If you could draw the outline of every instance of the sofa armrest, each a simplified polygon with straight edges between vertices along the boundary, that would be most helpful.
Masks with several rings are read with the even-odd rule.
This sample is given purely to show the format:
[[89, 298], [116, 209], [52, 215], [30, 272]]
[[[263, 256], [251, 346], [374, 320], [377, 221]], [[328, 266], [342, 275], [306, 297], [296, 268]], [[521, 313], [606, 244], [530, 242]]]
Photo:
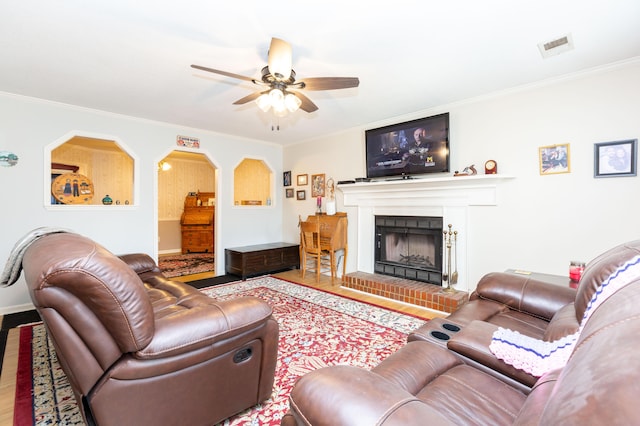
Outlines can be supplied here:
[[482, 321], [473, 321], [454, 335], [447, 341], [447, 348], [470, 360], [474, 361], [476, 366], [483, 366], [487, 368], [481, 368], [486, 372], [497, 372], [530, 388], [534, 385], [538, 378], [514, 367], [495, 357], [489, 348], [493, 334], [498, 328], [496, 325]]
[[293, 424], [291, 416], [297, 425], [311, 425], [318, 426], [327, 425], [338, 426], [343, 425], [356, 426], [383, 425], [387, 426], [402, 425], [448, 424], [447, 420], [434, 409], [394, 383], [373, 372], [350, 366], [340, 365], [315, 370], [302, 376], [297, 382], [290, 395], [290, 413], [287, 418], [288, 424]]
[[496, 272], [488, 274], [481, 278], [474, 293], [475, 298], [491, 300], [504, 304], [515, 310], [526, 313], [550, 321], [555, 313], [564, 306], [575, 301], [576, 293], [575, 289], [537, 280], [525, 275], [521, 276], [502, 272]]
[[139, 275], [148, 272], [160, 272], [155, 262], [149, 255], [142, 253], [133, 253], [120, 255], [118, 257], [122, 260], [129, 266]]

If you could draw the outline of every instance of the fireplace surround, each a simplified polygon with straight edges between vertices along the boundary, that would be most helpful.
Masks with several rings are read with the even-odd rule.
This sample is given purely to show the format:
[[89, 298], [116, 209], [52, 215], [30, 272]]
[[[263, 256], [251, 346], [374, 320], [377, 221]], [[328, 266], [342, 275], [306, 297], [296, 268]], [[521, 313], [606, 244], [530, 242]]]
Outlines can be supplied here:
[[375, 243], [375, 217], [380, 215], [399, 216], [426, 216], [441, 217], [444, 227], [451, 223], [457, 232], [457, 258], [458, 282], [453, 288], [462, 291], [469, 291], [473, 289], [469, 281], [469, 260], [468, 241], [470, 233], [470, 208], [478, 206], [497, 206], [498, 184], [513, 179], [512, 176], [496, 174], [455, 177], [451, 176], [389, 181], [377, 181], [337, 185], [343, 196], [343, 203], [349, 215], [349, 252], [351, 265], [349, 269], [365, 273], [373, 274], [375, 269], [374, 247]]

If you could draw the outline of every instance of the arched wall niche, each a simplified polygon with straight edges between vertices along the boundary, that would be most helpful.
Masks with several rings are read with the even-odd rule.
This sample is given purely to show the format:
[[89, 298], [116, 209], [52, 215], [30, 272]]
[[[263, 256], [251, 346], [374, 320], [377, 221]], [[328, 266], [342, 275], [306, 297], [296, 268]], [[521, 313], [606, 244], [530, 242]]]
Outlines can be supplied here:
[[234, 168], [234, 206], [271, 206], [274, 198], [273, 190], [274, 186], [274, 174], [270, 166], [263, 159], [245, 158]]
[[44, 203], [46, 207], [67, 209], [75, 207], [80, 208], [129, 208], [137, 204], [139, 165], [137, 157], [119, 138], [113, 136], [77, 131], [72, 131], [45, 147], [45, 168], [44, 195]]

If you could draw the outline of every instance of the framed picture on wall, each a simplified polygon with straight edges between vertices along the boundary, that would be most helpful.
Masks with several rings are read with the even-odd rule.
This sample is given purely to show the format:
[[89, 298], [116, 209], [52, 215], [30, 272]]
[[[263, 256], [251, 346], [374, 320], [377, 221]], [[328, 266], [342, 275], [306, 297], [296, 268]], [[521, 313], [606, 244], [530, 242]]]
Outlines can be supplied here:
[[632, 140], [628, 140], [598, 143], [594, 144], [594, 178], [609, 177], [636, 176], [637, 150], [637, 139]]
[[299, 190], [297, 191], [296, 192], [296, 196], [297, 200], [305, 200], [306, 198], [306, 190]]
[[286, 198], [293, 198], [294, 196], [294, 189], [292, 188], [286, 188], [285, 192], [286, 194]]
[[560, 144], [562, 145], [545, 146], [539, 148], [539, 158], [540, 174], [543, 175], [566, 173], [570, 173], [570, 151], [569, 144]]
[[312, 197], [325, 197], [325, 174], [316, 174], [312, 176], [312, 186], [311, 193]]
[[302, 175], [297, 175], [297, 185], [300, 186], [306, 186], [308, 183], [308, 175], [306, 174], [300, 174]]
[[283, 173], [283, 186], [287, 187], [292, 185], [292, 182], [291, 177], [292, 179], [291, 171], [286, 171], [284, 172]]

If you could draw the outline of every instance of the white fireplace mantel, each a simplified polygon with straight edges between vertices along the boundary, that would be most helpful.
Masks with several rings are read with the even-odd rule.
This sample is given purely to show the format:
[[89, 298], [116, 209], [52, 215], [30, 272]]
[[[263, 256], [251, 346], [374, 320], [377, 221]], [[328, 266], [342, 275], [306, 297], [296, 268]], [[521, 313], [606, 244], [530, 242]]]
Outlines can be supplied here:
[[[469, 291], [467, 276], [467, 237], [469, 229], [469, 216], [468, 207], [473, 206], [489, 206], [498, 205], [497, 192], [498, 184], [514, 177], [496, 174], [453, 177], [443, 177], [365, 182], [338, 185], [338, 189], [343, 193], [343, 202], [346, 207], [357, 207], [356, 242], [357, 246], [355, 251], [350, 243], [350, 253], [356, 253], [356, 263], [358, 271], [373, 273], [374, 267], [374, 243], [375, 215], [441, 216], [445, 225], [451, 224], [453, 230], [457, 231], [457, 246], [452, 254], [451, 272], [458, 270], [458, 282], [454, 287], [459, 290]], [[446, 263], [444, 270], [449, 269]]]

